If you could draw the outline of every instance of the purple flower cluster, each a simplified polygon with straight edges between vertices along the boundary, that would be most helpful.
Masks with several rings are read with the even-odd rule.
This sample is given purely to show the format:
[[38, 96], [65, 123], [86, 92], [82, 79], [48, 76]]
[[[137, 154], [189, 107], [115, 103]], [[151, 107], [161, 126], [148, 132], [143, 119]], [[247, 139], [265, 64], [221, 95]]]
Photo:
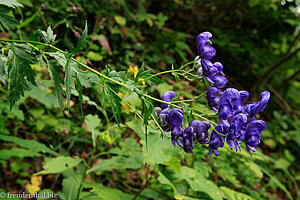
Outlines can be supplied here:
[[215, 127], [210, 135], [208, 131], [212, 125], [208, 122], [195, 120], [191, 122], [187, 128], [184, 128], [183, 116], [184, 112], [178, 108], [172, 107], [166, 102], [171, 102], [175, 96], [175, 92], [171, 91], [165, 92], [162, 96], [163, 103], [161, 107], [155, 107], [154, 110], [164, 132], [171, 132], [171, 139], [174, 146], [178, 146], [188, 153], [193, 153], [194, 143], [208, 144], [210, 156], [215, 155], [220, 156], [218, 148], [223, 147], [226, 142], [230, 148], [236, 150], [241, 150], [240, 145], [244, 140], [247, 149], [251, 156], [251, 151], [256, 152], [256, 148], [260, 142], [261, 133], [267, 126], [265, 122], [261, 120], [256, 120], [255, 115], [263, 111], [270, 98], [270, 94], [267, 90], [261, 93], [260, 101], [244, 105], [244, 100], [249, 97], [248, 91], [239, 91], [233, 88], [227, 88], [225, 91], [221, 89], [226, 87], [228, 81], [223, 72], [223, 66], [219, 61], [212, 64], [210, 60], [216, 55], [216, 50], [209, 44], [212, 34], [208, 32], [203, 32], [197, 36], [197, 46], [199, 54], [196, 59], [196, 63], [199, 67], [197, 74], [206, 78], [213, 86], [207, 90], [207, 98], [209, 107], [218, 114], [219, 124]]
[[213, 111], [218, 113], [219, 123], [212, 132], [209, 142], [209, 153], [213, 152], [216, 156], [220, 155], [218, 148], [224, 146], [225, 139], [230, 148], [235, 150], [240, 149], [240, 144], [244, 141], [249, 152], [251, 155], [251, 151], [255, 152], [258, 145], [260, 143], [261, 133], [266, 127], [266, 123], [264, 121], [255, 119], [255, 115], [263, 111], [270, 98], [270, 93], [267, 91], [261, 93], [261, 100], [244, 106], [243, 101], [250, 96], [247, 91], [239, 91], [233, 88], [229, 88], [224, 91], [220, 89], [225, 87], [227, 83], [227, 80], [223, 72], [223, 67], [221, 63], [217, 62], [213, 64], [209, 61], [216, 55], [216, 50], [208, 44], [212, 42], [208, 39], [212, 37], [212, 34], [208, 32], [203, 32], [197, 36], [197, 46], [199, 54], [197, 58], [196, 64], [200, 66], [197, 72], [199, 75], [203, 75], [211, 83], [213, 87], [209, 88], [207, 92], [207, 96], [208, 104]]
[[[207, 144], [209, 141], [209, 137], [208, 130], [211, 126], [209, 122], [196, 120], [192, 121], [188, 127], [184, 129], [183, 115], [183, 111], [177, 108], [172, 107], [171, 109], [169, 104], [162, 103], [162, 108], [158, 107], [155, 107], [154, 110], [155, 113], [160, 122], [162, 129], [167, 132], [171, 132], [171, 140], [173, 145], [176, 146], [176, 143], [180, 147], [182, 147], [185, 152], [189, 153], [193, 153], [192, 151], [194, 147], [194, 143]], [[162, 95], [162, 100], [166, 102], [171, 102], [175, 95], [174, 91], [167, 91]]]
[[222, 88], [226, 86], [228, 81], [223, 72], [223, 65], [219, 62], [211, 63], [211, 59], [216, 55], [216, 50], [210, 45], [206, 43], [210, 43], [212, 42], [208, 39], [212, 37], [212, 35], [210, 32], [203, 32], [197, 36], [197, 47], [199, 55], [199, 56], [196, 57], [196, 63], [199, 67], [198, 71], [197, 72], [200, 77], [203, 74], [207, 81], [211, 83], [213, 87]]

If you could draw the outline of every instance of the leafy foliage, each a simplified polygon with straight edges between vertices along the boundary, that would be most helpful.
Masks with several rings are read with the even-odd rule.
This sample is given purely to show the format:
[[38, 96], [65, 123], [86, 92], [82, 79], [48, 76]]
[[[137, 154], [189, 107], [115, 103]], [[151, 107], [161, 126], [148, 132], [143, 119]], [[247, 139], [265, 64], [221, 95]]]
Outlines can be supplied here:
[[63, 156], [59, 156], [55, 158], [49, 158], [45, 159], [45, 161], [44, 170], [41, 171], [36, 173], [36, 175], [47, 174], [51, 174], [60, 173], [64, 171], [72, 168], [76, 166], [81, 162], [82, 162], [82, 159], [76, 158], [67, 157]]

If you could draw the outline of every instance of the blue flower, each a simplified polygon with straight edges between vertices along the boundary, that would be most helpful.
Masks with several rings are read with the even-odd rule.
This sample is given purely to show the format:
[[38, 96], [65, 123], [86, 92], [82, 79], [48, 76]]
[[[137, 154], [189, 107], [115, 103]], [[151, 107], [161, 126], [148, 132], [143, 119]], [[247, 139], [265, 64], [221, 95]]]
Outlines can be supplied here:
[[256, 152], [255, 146], [256, 148], [260, 142], [261, 134], [262, 131], [266, 129], [267, 126], [265, 122], [261, 120], [254, 120], [250, 122], [246, 130], [245, 137], [245, 141], [247, 149], [251, 156], [252, 156], [251, 151]]
[[258, 102], [254, 102], [251, 104], [246, 105], [245, 109], [247, 113], [251, 116], [253, 116], [263, 111], [270, 98], [270, 93], [267, 91], [265, 91], [261, 93], [260, 97], [260, 101]]
[[[175, 97], [175, 92], [173, 91], [166, 91], [162, 96], [162, 100], [166, 102], [171, 102], [174, 97]], [[169, 107], [169, 105], [164, 103], [162, 103], [162, 109], [164, 109], [168, 107]]]
[[183, 111], [177, 108], [172, 108], [170, 112], [169, 119], [170, 123], [171, 135], [171, 139], [174, 146], [176, 146], [175, 144], [176, 142], [179, 147], [183, 147], [182, 140], [180, 137], [182, 137], [184, 131], [183, 130], [184, 126], [183, 119]]
[[205, 121], [204, 121], [195, 120], [191, 122], [189, 126], [193, 128], [193, 135], [192, 139], [193, 141], [197, 141], [201, 144], [207, 144], [209, 140], [208, 134], [209, 136], [208, 130], [211, 126], [209, 122]]
[[223, 71], [223, 65], [219, 62], [215, 62], [213, 65], [209, 60], [203, 59], [201, 59], [201, 65], [203, 69], [203, 73], [205, 77], [212, 85], [213, 86], [219, 88], [224, 88], [227, 84], [228, 80], [227, 79], [224, 75]]
[[240, 150], [240, 145], [239, 147], [240, 142], [237, 141], [237, 136], [238, 136], [242, 137], [239, 135], [241, 134], [240, 130], [244, 128], [245, 125], [247, 125], [247, 116], [244, 114], [240, 113], [240, 114], [235, 115], [232, 120], [230, 124], [229, 130], [227, 135], [226, 138], [227, 143], [230, 147], [231, 149], [235, 149], [237, 152], [237, 146]]
[[222, 136], [220, 135], [215, 131], [216, 129], [219, 133], [224, 134], [226, 134], [228, 129], [229, 128], [223, 125], [220, 124], [215, 127], [215, 130], [213, 130], [211, 134], [208, 149], [209, 149], [210, 157], [212, 158], [211, 152], [213, 152], [215, 156], [220, 156], [220, 154], [218, 150], [219, 147], [223, 147], [224, 145], [224, 143], [222, 139]]
[[184, 132], [182, 136], [183, 150], [187, 153], [194, 153], [192, 152], [193, 146], [193, 134], [194, 132], [193, 127], [190, 126], [188, 127], [184, 130]]
[[225, 121], [228, 120], [232, 117], [234, 116], [235, 112], [233, 105], [235, 102], [239, 101], [240, 96], [238, 90], [237, 90], [233, 88], [229, 88], [225, 90], [220, 99], [219, 104], [219, 121], [222, 123], [229, 125], [229, 123]]
[[215, 87], [212, 87], [207, 90], [207, 98], [208, 104], [210, 107], [214, 112], [218, 112], [220, 97], [216, 94], [218, 93], [222, 95], [223, 93], [222, 91]]
[[212, 34], [209, 32], [203, 32], [197, 36], [197, 47], [199, 54], [201, 58], [210, 60], [210, 59], [216, 55], [216, 50], [211, 46], [206, 44], [209, 42], [210, 43], [212, 42], [208, 39], [212, 37]]

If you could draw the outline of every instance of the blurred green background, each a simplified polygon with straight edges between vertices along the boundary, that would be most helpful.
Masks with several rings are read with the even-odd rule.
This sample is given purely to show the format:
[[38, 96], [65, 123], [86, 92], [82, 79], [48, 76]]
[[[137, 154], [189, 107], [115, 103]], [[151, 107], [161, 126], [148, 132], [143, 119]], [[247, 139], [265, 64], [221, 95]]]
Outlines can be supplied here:
[[[84, 188], [80, 195], [81, 199], [261, 199], [299, 199], [298, 186], [300, 179], [299, 167], [300, 123], [298, 119], [300, 114], [300, 20], [299, 16], [300, 2], [292, 0], [207, 0], [139, 1], [111, 0], [107, 1], [87, 0], [66, 1], [48, 0], [17, 0], [25, 7], [18, 7], [10, 13], [21, 23], [14, 29], [0, 33], [1, 38], [37, 40], [36, 30], [46, 30], [49, 25], [57, 35], [55, 45], [63, 50], [69, 50], [76, 45], [81, 34], [86, 20], [88, 25], [88, 43], [82, 53], [76, 57], [98, 71], [105, 71], [105, 65], [118, 71], [127, 71], [130, 66], [141, 66], [143, 62], [155, 73], [171, 69], [172, 64], [177, 67], [197, 57], [196, 38], [199, 33], [207, 30], [213, 34], [212, 43], [218, 54], [212, 59], [223, 64], [229, 87], [250, 91], [248, 103], [259, 100], [259, 94], [265, 90], [271, 91], [271, 99], [265, 110], [259, 117], [267, 122], [268, 127], [262, 134], [262, 139], [257, 152], [251, 158], [246, 149], [236, 153], [225, 146], [221, 151], [221, 156], [211, 160], [206, 146], [196, 145], [194, 154], [186, 154], [181, 150], [172, 146], [171, 141], [161, 139], [154, 125], [149, 127], [148, 149], [145, 149], [144, 131], [140, 122], [130, 108], [124, 104], [121, 118], [122, 126], [118, 127], [114, 119], [113, 114], [100, 86], [84, 90], [83, 115], [81, 115], [77, 94], [73, 95], [70, 109], [60, 112], [51, 81], [46, 68], [37, 65], [32, 66], [37, 72], [38, 86], [26, 93], [24, 98], [10, 111], [8, 101], [7, 85], [1, 85], [0, 112], [0, 139], [2, 143], [0, 149], [0, 190], [13, 193], [51, 191], [59, 194], [59, 199], [76, 199], [83, 166], [83, 162], [61, 173], [32, 176], [36, 172], [41, 171], [45, 163], [51, 163], [51, 153], [28, 145], [24, 145], [24, 141], [35, 140], [49, 147], [60, 155], [87, 159], [92, 150], [91, 136], [90, 132], [94, 131], [99, 139], [97, 145], [97, 159], [91, 163], [92, 167], [84, 181]], [[202, 81], [190, 82], [186, 80], [176, 80], [168, 74], [159, 77], [165, 82], [144, 89], [151, 95], [160, 98], [164, 91], [173, 90], [183, 99], [188, 99], [198, 95], [210, 87]], [[122, 96], [131, 103], [136, 110], [141, 109], [141, 103], [137, 97], [121, 91]], [[205, 97], [198, 99], [194, 106], [207, 111]]]

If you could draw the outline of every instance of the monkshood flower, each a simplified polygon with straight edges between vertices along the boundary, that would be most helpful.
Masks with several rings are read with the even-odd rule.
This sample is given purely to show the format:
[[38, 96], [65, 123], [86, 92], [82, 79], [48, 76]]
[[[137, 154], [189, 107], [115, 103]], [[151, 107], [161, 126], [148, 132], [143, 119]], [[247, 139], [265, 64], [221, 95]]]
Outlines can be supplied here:
[[170, 112], [169, 119], [170, 123], [171, 135], [172, 144], [175, 146], [176, 146], [176, 142], [179, 147], [183, 147], [183, 141], [181, 137], [182, 137], [184, 132], [183, 127], [184, 129], [183, 116], [183, 111], [177, 108], [172, 108]]
[[254, 102], [251, 104], [246, 105], [245, 109], [247, 113], [251, 116], [253, 116], [263, 111], [270, 98], [270, 93], [267, 91], [265, 91], [261, 93], [260, 97], [260, 101], [258, 102]]
[[185, 129], [183, 134], [182, 137], [183, 150], [187, 153], [194, 153], [192, 152], [193, 146], [193, 135], [194, 131], [193, 127], [190, 126]]
[[[167, 132], [171, 131], [170, 130], [169, 115], [169, 108], [170, 106], [168, 104], [162, 103], [162, 110], [160, 107], [156, 107], [155, 106], [154, 111], [156, 115], [159, 119], [161, 123], [162, 127], [163, 130]], [[173, 91], [166, 91], [162, 96], [162, 100], [166, 102], [170, 102], [173, 100], [171, 99], [175, 97], [175, 92]]]
[[244, 111], [243, 101], [249, 96], [249, 93], [245, 91], [239, 91], [233, 88], [229, 88], [225, 90], [220, 99], [219, 104], [219, 121], [224, 124], [229, 125], [228, 120], [234, 116], [234, 115], [239, 113], [243, 113]]
[[244, 131], [242, 130], [247, 124], [247, 117], [245, 114], [241, 113], [235, 115], [232, 120], [230, 124], [230, 126], [226, 137], [226, 141], [230, 148], [235, 150], [236, 152], [237, 150], [237, 146], [241, 151], [239, 144], [242, 142], [238, 142], [237, 139], [240, 139], [236, 136], [240, 136], [243, 133], [240, 131]]
[[223, 93], [223, 92], [217, 88], [216, 87], [212, 87], [207, 90], [207, 96], [208, 104], [210, 107], [214, 112], [218, 112], [220, 97], [218, 96], [218, 92], [221, 96]]
[[[228, 127], [220, 124], [215, 127], [215, 130], [213, 130], [211, 134], [209, 143], [208, 147], [211, 159], [212, 157], [211, 152], [213, 152], [215, 156], [220, 156], [220, 154], [218, 150], [219, 147], [223, 147], [224, 145], [224, 143], [221, 135], [217, 134], [220, 133], [225, 135], [226, 133], [227, 135]], [[218, 131], [218, 133], [215, 131], [216, 130]]]
[[203, 73], [206, 79], [211, 83], [213, 87], [222, 88], [224, 88], [227, 84], [228, 80], [227, 79], [224, 75], [223, 71], [223, 66], [220, 62], [216, 62], [212, 64], [209, 60], [202, 59], [201, 61], [201, 65], [203, 69]]
[[[166, 102], [171, 102], [174, 97], [175, 97], [175, 92], [173, 91], [166, 91], [162, 96], [162, 100]], [[169, 105], [164, 103], [162, 103], [162, 109], [164, 109], [168, 107], [169, 107]]]
[[255, 146], [256, 148], [260, 142], [261, 134], [262, 131], [266, 129], [267, 126], [265, 122], [261, 120], [254, 120], [250, 122], [246, 130], [245, 137], [245, 141], [247, 149], [251, 156], [252, 156], [251, 151], [256, 152]]
[[205, 121], [204, 121], [195, 120], [190, 123], [189, 127], [192, 127], [193, 129], [193, 134], [192, 138], [193, 142], [196, 141], [201, 144], [207, 144], [209, 140], [209, 135], [208, 130], [211, 126], [209, 122]]
[[208, 39], [212, 37], [212, 34], [209, 32], [203, 32], [197, 36], [197, 47], [199, 54], [202, 59], [206, 59], [209, 60], [216, 55], [216, 51], [212, 46], [207, 44], [208, 42], [210, 43], [212, 42]]

